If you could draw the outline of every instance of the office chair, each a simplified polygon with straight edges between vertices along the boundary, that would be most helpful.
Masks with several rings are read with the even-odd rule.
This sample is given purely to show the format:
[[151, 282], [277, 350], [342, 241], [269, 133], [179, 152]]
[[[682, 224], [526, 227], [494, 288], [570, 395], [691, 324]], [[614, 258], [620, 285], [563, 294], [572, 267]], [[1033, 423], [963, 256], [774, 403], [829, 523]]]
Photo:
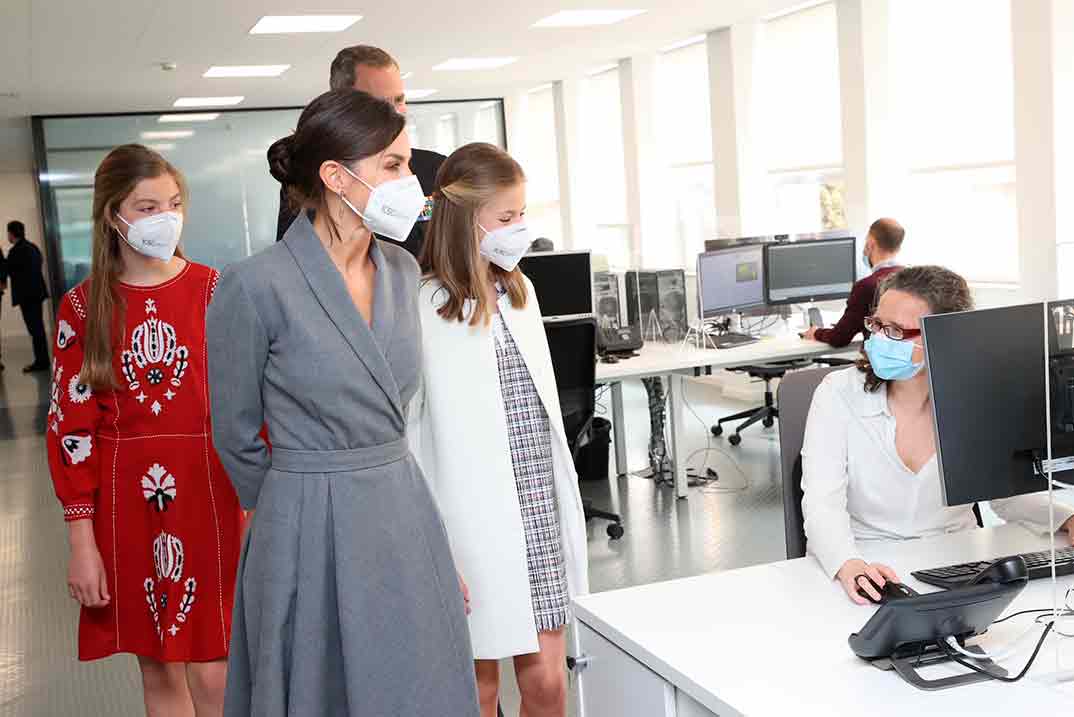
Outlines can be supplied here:
[[[802, 479], [803, 473], [801, 454], [808, 415], [815, 391], [826, 376], [834, 371], [845, 369], [845, 365], [840, 365], [794, 372], [782, 381], [778, 390], [778, 399], [781, 413], [779, 437], [780, 442], [786, 551], [788, 560], [806, 556], [807, 540], [804, 530], [804, 524]], [[979, 506], [974, 503], [973, 510], [978, 526], [984, 526]]]
[[795, 360], [731, 368], [730, 371], [747, 373], [751, 378], [763, 380], [765, 385], [764, 398], [764, 405], [720, 418], [711, 430], [713, 436], [718, 437], [723, 434], [723, 423], [742, 420], [728, 440], [733, 447], [741, 443], [741, 431], [760, 421], [766, 429], [772, 427], [781, 414], [775, 401], [771, 385], [774, 380], [783, 378], [789, 371], [809, 367], [813, 362], [805, 359]]
[[[564, 426], [573, 459], [578, 466], [579, 451], [590, 442], [595, 412], [596, 323], [591, 317], [565, 321], [545, 321], [545, 328], [559, 395]], [[583, 505], [586, 522], [593, 518], [611, 521], [606, 531], [612, 539], [621, 538], [624, 532], [620, 515], [595, 508], [591, 500], [583, 499]]]

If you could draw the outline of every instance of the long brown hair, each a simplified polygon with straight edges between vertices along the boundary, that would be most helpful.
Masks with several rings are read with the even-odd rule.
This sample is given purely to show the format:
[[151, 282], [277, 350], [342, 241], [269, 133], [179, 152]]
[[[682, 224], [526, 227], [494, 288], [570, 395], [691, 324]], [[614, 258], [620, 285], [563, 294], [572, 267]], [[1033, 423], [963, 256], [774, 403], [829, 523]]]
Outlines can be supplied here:
[[[120, 204], [132, 193], [139, 182], [169, 174], [178, 185], [184, 206], [187, 199], [187, 186], [181, 173], [159, 154], [139, 144], [127, 144], [113, 149], [97, 168], [94, 182], [92, 264], [88, 287], [88, 317], [84, 339], [85, 351], [79, 380], [96, 390], [105, 391], [118, 387], [112, 363], [117, 343], [111, 332], [116, 321], [121, 326], [126, 307], [117, 289], [118, 277], [124, 269], [119, 242], [124, 241], [115, 226]], [[178, 248], [176, 254], [182, 258], [182, 252]]]
[[314, 210], [326, 217], [333, 240], [342, 239], [337, 223], [327, 210], [325, 186], [320, 176], [321, 165], [328, 160], [350, 164], [385, 151], [405, 129], [405, 118], [397, 112], [391, 104], [360, 91], [345, 89], [326, 92], [314, 99], [303, 111], [293, 134], [276, 141], [269, 149], [267, 155], [271, 173], [284, 187], [291, 208], [296, 211]]
[[[461, 147], [448, 157], [438, 172], [433, 214], [425, 237], [420, 263], [426, 279], [438, 279], [447, 299], [437, 312], [445, 320], [462, 322], [467, 319], [471, 326], [490, 321], [492, 312], [484, 286], [489, 277], [484, 271], [485, 265], [507, 293], [514, 309], [524, 308], [528, 298], [524, 277], [518, 268], [508, 272], [481, 259], [477, 240], [477, 213], [499, 192], [525, 182], [525, 176], [519, 163], [499, 147], [484, 143], [473, 143]], [[466, 303], [469, 299], [475, 302], [473, 312], [466, 316]]]
[[[888, 291], [897, 290], [923, 300], [928, 306], [930, 315], [969, 311], [974, 305], [971, 291], [965, 279], [957, 273], [939, 266], [917, 266], [902, 269], [885, 277], [878, 288], [877, 301]], [[863, 348], [858, 364], [858, 370], [865, 374], [865, 388], [867, 392], [874, 393], [889, 382], [876, 375]]]

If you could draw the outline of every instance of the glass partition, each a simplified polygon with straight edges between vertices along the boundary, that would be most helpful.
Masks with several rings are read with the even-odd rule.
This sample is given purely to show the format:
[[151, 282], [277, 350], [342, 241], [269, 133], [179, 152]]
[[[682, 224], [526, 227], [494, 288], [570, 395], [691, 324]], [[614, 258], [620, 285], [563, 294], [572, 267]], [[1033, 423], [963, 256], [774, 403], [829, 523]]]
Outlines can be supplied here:
[[[264, 249], [275, 241], [280, 187], [268, 172], [266, 150], [276, 140], [289, 134], [296, 124], [302, 108], [259, 110], [34, 118], [40, 194], [52, 270], [53, 296], [57, 296], [87, 277], [91, 256], [93, 178], [96, 168], [114, 146], [138, 141], [160, 152], [183, 172], [190, 187], [182, 247], [190, 258], [219, 268]], [[479, 140], [505, 146], [502, 100], [476, 100], [472, 101], [411, 103], [408, 108], [408, 129], [413, 144], [448, 154], [463, 144]]]

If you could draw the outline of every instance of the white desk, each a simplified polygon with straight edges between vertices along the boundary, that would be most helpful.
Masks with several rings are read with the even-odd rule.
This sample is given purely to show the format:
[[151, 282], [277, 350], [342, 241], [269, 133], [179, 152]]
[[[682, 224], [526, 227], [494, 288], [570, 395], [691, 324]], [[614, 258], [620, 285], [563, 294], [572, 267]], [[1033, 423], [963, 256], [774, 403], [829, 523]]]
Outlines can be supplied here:
[[[891, 671], [884, 672], [855, 657], [847, 643], [848, 636], [862, 627], [876, 608], [855, 606], [811, 557], [588, 596], [575, 601], [582, 655], [592, 658], [579, 677], [580, 717], [699, 717], [709, 715], [860, 715], [868, 717], [919, 715], [1068, 715], [1074, 706], [1074, 682], [1061, 687], [1045, 684], [1046, 676], [1055, 672], [1057, 645], [1063, 644], [1064, 669], [1074, 668], [1074, 640], [1050, 635], [1031, 672], [1018, 684], [1005, 684], [993, 681], [936, 692], [917, 691]], [[906, 583], [922, 593], [933, 589], [910, 578], [911, 570], [1045, 548], [1046, 540], [1013, 525], [906, 543], [877, 545], [866, 551], [870, 560], [889, 563]], [[1027, 628], [1034, 617], [1026, 615], [996, 626], [974, 643], [998, 651]], [[1033, 580], [1007, 611], [1052, 607], [1051, 579]], [[1021, 652], [1000, 664], [1019, 671], [1037, 641], [1024, 640]], [[1074, 583], [1074, 576], [1059, 579], [1061, 591]], [[966, 671], [959, 667], [934, 666], [934, 670]]]
[[860, 343], [841, 349], [835, 349], [824, 343], [804, 340], [795, 335], [761, 339], [755, 343], [728, 349], [698, 349], [691, 345], [651, 343], [645, 345], [638, 356], [613, 364], [597, 363], [596, 383], [610, 385], [612, 396], [612, 418], [617, 476], [627, 475], [626, 445], [621, 381], [659, 376], [666, 377], [670, 442], [669, 450], [674, 472], [677, 497], [684, 498], [689, 494], [685, 463], [680, 448], [680, 429], [684, 421], [680, 399], [683, 377], [706, 375], [712, 371], [753, 364], [817, 357], [856, 351]]

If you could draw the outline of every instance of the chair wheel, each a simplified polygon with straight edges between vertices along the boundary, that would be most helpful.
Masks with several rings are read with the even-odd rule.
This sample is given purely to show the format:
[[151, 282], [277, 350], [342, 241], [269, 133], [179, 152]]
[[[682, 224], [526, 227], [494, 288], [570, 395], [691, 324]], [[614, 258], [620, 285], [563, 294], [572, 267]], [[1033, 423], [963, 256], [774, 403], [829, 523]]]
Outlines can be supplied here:
[[714, 437], [720, 437], [723, 433], [723, 429], [721, 424], [717, 424], [711, 427], [711, 432]]
[[620, 539], [624, 534], [624, 529], [622, 525], [617, 523], [610, 523], [607, 528], [607, 533], [611, 539], [616, 540]]
[[774, 423], [774, 419], [770, 418], [765, 418], [767, 419], [763, 419], [762, 423], [765, 428], [769, 428], [773, 427]]
[[741, 444], [742, 439], [740, 435], [736, 433], [737, 434], [732, 434], [729, 438], [729, 443], [733, 446], [737, 446]]

